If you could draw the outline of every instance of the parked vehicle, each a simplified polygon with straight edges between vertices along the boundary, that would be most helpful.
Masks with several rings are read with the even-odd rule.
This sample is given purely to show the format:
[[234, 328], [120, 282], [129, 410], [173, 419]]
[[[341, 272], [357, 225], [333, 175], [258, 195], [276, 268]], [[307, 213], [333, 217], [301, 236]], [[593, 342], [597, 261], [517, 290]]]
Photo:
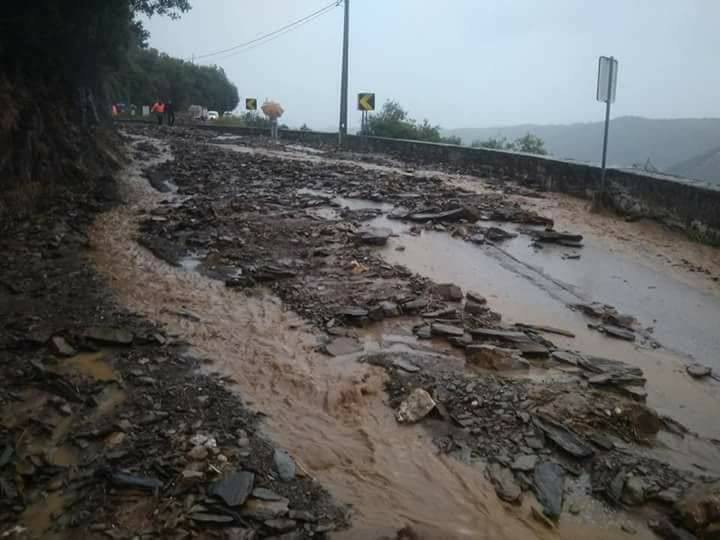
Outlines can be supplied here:
[[232, 111], [224, 111], [222, 117], [225, 118], [235, 118], [236, 116], [234, 112]]
[[208, 110], [207, 115], [208, 120], [218, 120], [219, 118], [219, 113], [216, 111], [209, 111]]
[[192, 121], [205, 121], [208, 117], [208, 110], [200, 105], [191, 105], [188, 110]]

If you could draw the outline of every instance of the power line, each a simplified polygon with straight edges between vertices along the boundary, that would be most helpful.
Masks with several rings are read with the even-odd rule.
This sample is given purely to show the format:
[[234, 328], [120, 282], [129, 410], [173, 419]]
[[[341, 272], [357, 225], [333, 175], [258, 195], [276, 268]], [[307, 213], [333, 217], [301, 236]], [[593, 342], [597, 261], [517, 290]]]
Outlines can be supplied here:
[[[335, 0], [330, 4], [304, 17], [266, 34], [254, 39], [225, 49], [194, 57], [197, 59], [201, 59], [224, 54], [231, 53], [240, 49], [244, 49], [252, 45], [264, 43], [271, 40], [299, 27], [324, 14], [330, 11], [341, 4], [341, 0]], [[225, 58], [232, 56], [228, 54]]]
[[297, 29], [304, 25], [309, 23], [330, 11], [325, 11], [320, 13], [311, 19], [305, 21], [301, 24], [287, 29], [282, 32], [266, 38], [262, 41], [253, 44], [246, 47], [224, 55], [214, 59], [219, 61], [228, 59], [243, 53], [264, 45], [273, 41], [292, 31]]

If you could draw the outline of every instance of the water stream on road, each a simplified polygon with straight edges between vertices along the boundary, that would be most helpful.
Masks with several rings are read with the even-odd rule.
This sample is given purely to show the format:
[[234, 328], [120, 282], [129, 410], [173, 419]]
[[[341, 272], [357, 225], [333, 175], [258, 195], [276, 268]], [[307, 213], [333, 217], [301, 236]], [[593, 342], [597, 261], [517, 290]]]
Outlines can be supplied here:
[[[140, 176], [137, 166], [131, 166], [125, 178], [131, 204], [100, 216], [91, 235], [96, 267], [108, 280], [119, 301], [136, 312], [165, 325], [167, 331], [191, 343], [196, 353], [214, 360], [213, 369], [233, 377], [247, 404], [267, 414], [267, 431], [276, 443], [287, 448], [309, 473], [326, 486], [341, 503], [350, 504], [354, 510], [353, 530], [338, 536], [348, 538], [374, 538], [408, 524], [426, 532], [428, 538], [473, 538], [516, 539], [549, 537], [603, 539], [618, 534], [618, 523], [630, 519], [604, 510], [601, 505], [579, 518], [565, 513], [557, 531], [549, 531], [529, 517], [528, 506], [510, 509], [500, 503], [478, 467], [471, 467], [437, 453], [427, 432], [421, 426], [399, 427], [384, 402], [384, 371], [369, 366], [323, 356], [316, 352], [317, 336], [299, 317], [283, 308], [281, 301], [264, 291], [236, 292], [193, 271], [193, 263], [177, 269], [157, 259], [134, 241], [139, 211], [147, 211], [162, 199]], [[634, 355], [632, 347], [614, 342], [587, 330], [579, 316], [567, 310], [561, 302], [548, 301], [549, 296], [525, 278], [507, 270], [495, 257], [477, 255], [483, 251], [438, 233], [426, 233], [418, 237], [404, 236], [393, 239], [383, 256], [439, 281], [452, 281], [488, 296], [493, 308], [515, 321], [553, 323], [578, 333], [573, 348], [601, 350], [622, 359]], [[665, 365], [661, 352], [640, 351], [642, 361]], [[200, 319], [192, 320], [176, 315], [180, 310], [189, 310]], [[647, 530], [635, 523], [639, 538], [651, 537]], [[662, 405], [663, 395], [657, 393], [651, 398]], [[660, 372], [677, 380], [676, 372]], [[708, 396], [705, 405], [717, 403]], [[404, 252], [393, 249], [402, 244]]]

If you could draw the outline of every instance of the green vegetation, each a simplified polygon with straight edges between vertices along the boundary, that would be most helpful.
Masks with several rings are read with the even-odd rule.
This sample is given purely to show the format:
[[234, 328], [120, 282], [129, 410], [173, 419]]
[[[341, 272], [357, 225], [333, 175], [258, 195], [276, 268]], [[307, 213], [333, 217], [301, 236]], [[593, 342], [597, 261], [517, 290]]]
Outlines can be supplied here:
[[395, 138], [454, 144], [461, 144], [460, 137], [442, 137], [440, 133], [440, 127], [432, 125], [426, 120], [421, 123], [409, 118], [408, 114], [398, 102], [389, 100], [384, 104], [381, 112], [377, 114], [371, 114], [368, 121], [369, 127], [369, 135], [383, 137]]
[[508, 141], [507, 137], [492, 137], [486, 140], [474, 140], [470, 146], [478, 148], [483, 148], [521, 152], [540, 155], [547, 155], [548, 153], [544, 146], [544, 141], [537, 136], [527, 133], [526, 135], [518, 138], [513, 141]]
[[[217, 120], [213, 121], [213, 125], [221, 125], [235, 127], [246, 127], [270, 129], [271, 123], [267, 117], [254, 111], [249, 111], [239, 115], [230, 117], [224, 117]], [[287, 124], [280, 124], [279, 129], [288, 129]]]

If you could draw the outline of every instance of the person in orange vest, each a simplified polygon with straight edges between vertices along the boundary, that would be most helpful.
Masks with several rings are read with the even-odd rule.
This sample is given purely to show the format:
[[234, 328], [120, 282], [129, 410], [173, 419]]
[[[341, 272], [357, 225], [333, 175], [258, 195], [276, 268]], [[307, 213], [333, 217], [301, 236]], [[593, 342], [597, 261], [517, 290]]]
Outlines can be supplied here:
[[162, 125], [165, 111], [165, 104], [159, 98], [152, 107], [150, 111], [157, 114], [158, 125]]

